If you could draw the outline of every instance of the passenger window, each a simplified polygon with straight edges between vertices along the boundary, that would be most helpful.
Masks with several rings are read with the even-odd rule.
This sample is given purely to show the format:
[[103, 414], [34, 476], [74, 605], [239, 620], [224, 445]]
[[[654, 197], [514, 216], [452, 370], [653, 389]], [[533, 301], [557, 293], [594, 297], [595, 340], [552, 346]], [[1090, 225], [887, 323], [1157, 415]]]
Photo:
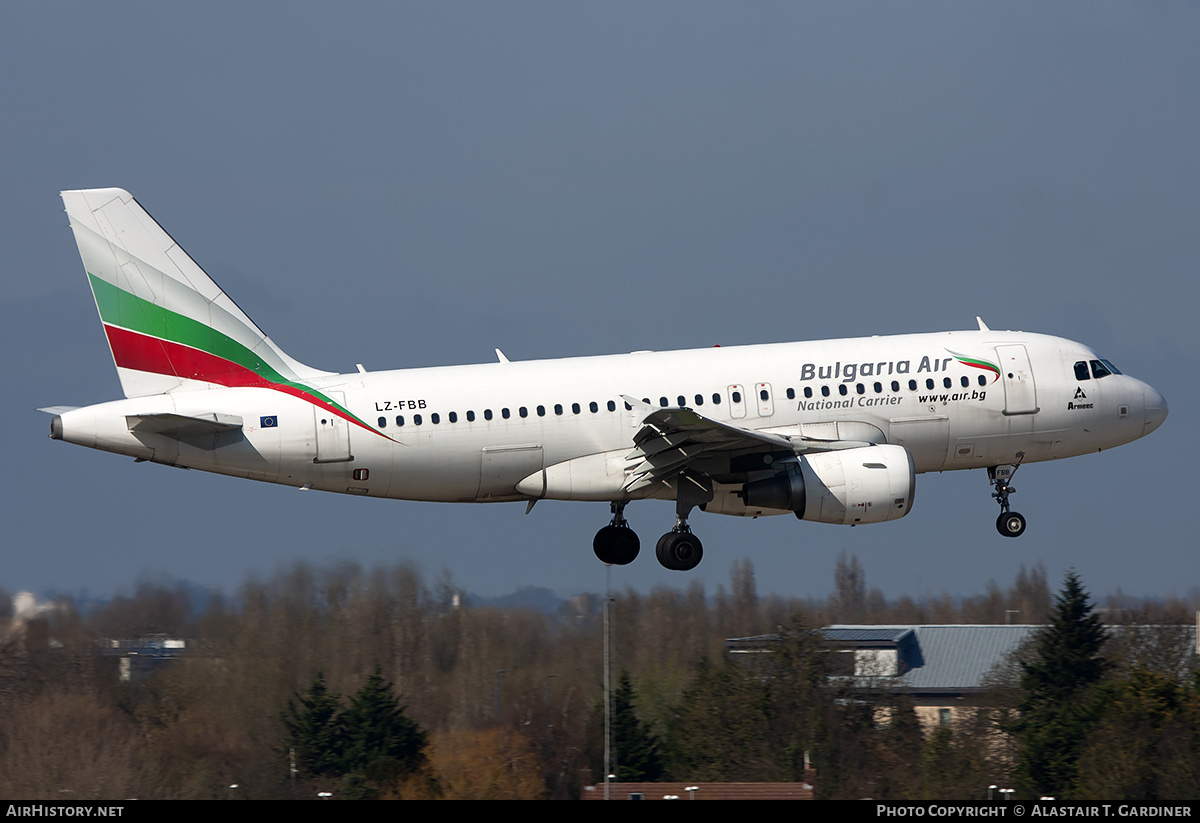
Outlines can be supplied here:
[[856, 392], [860, 395], [865, 394], [865, 385], [859, 382], [856, 386]]
[[521, 418], [525, 418], [528, 416], [528, 412], [527, 407], [521, 406], [523, 407], [519, 407], [518, 413]]
[[910, 391], [916, 391], [918, 387], [916, 380], [910, 379], [908, 382], [908, 387]]
[[431, 413], [430, 418], [432, 424], [436, 425], [440, 423], [440, 417], [438, 413]]
[[546, 413], [545, 407], [543, 405], [539, 405], [536, 407], [537, 415], [540, 417], [544, 417]]
[[786, 391], [786, 397], [790, 400], [795, 399], [795, 392], [794, 388], [789, 387]]
[[501, 413], [504, 420], [510, 419], [510, 411], [507, 407], [503, 407]]
[[821, 393], [823, 397], [830, 397], [830, 390], [827, 384], [821, 387]]
[[926, 386], [927, 390], [932, 390], [934, 387], [934, 381], [930, 378], [926, 378]]
[[416, 427], [422, 425], [422, 416], [419, 414], [415, 414], [413, 418], [413, 422]]
[[386, 427], [387, 422], [385, 417], [378, 417], [378, 428], [382, 429]]
[[900, 385], [898, 381], [891, 381], [891, 388], [892, 392], [900, 392]]
[[767, 390], [763, 389], [764, 390], [760, 390], [760, 400], [766, 402], [769, 398], [769, 394]]
[[399, 415], [395, 418], [395, 422], [398, 427], [403, 427], [405, 422], [403, 415]]
[[668, 400], [665, 396], [660, 398], [660, 407], [664, 408], [668, 406]]
[[677, 405], [682, 408], [687, 405], [685, 396], [680, 395], [677, 399]]
[[731, 401], [736, 404], [741, 403], [742, 399], [741, 393], [737, 391], [733, 391], [731, 395]]
[[875, 382], [873, 386], [875, 393], [879, 394], [883, 392], [883, 385], [879, 382]]
[[848, 389], [846, 383], [838, 384], [838, 390], [840, 395], [845, 396], [848, 394]]
[[1090, 378], [1087, 361], [1077, 361], [1074, 365], [1074, 372], [1076, 380], [1082, 381], [1091, 379]]
[[485, 409], [484, 413], [484, 417], [486, 421], [491, 421], [493, 418], [493, 414], [491, 409]]
[[952, 382], [948, 376], [943, 379], [943, 384], [944, 388], [951, 388]]
[[806, 398], [810, 398], [813, 396], [812, 387], [804, 387], [804, 395]]
[[712, 396], [712, 400], [713, 404], [719, 406], [721, 403], [721, 395], [718, 393], [714, 393]]
[[448, 419], [450, 423], [457, 423], [457, 413], [452, 411], [448, 415]]
[[612, 412], [616, 410], [616, 406], [615, 401], [609, 400], [606, 405], [608, 412]]
[[965, 388], [969, 386], [969, 377], [965, 376], [961, 376], [961, 385]]
[[476, 417], [474, 410], [468, 410], [466, 413], [466, 418], [468, 422], [474, 422]]
[[577, 415], [581, 413], [581, 408], [579, 403], [572, 403], [572, 412]]
[[987, 383], [985, 375], [980, 374], [977, 379], [978, 383], [981, 387], [986, 386]]
[[561, 416], [563, 413], [563, 406], [560, 404], [554, 404], [554, 410], [555, 414]]

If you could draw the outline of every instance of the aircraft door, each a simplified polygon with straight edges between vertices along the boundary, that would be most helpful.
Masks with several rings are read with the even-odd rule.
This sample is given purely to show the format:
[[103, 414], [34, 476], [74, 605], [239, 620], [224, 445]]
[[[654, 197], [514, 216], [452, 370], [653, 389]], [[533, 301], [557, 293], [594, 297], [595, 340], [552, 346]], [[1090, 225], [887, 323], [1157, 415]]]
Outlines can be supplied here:
[[773, 400], [771, 392], [771, 385], [768, 383], [759, 383], [755, 385], [755, 390], [757, 397], [758, 411], [759, 417], [769, 417], [773, 415]]
[[[350, 451], [349, 432], [349, 425], [346, 420], [319, 406], [314, 406], [314, 422], [316, 433], [316, 454], [313, 463], [347, 462], [354, 459]], [[339, 405], [345, 407], [345, 398], [343, 392], [327, 392], [328, 397]]]
[[1035, 382], [1028, 354], [1025, 345], [1014, 345], [1000, 346], [996, 348], [1002, 380], [1005, 391], [1005, 415], [1014, 415], [1033, 414], [1038, 412]]
[[746, 417], [746, 403], [744, 393], [744, 388], [741, 384], [727, 385], [727, 390], [729, 401], [730, 414], [732, 418], [738, 419]]

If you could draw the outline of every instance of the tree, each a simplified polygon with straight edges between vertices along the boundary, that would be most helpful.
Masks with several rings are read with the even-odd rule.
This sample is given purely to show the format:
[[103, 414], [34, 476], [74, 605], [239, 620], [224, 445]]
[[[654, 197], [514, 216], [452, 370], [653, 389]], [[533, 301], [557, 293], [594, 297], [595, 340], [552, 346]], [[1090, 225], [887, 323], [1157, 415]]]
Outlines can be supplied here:
[[1098, 687], [1109, 667], [1103, 653], [1106, 633], [1078, 576], [1069, 570], [1062, 590], [1056, 597], [1051, 622], [1036, 635], [1031, 659], [1021, 663], [1019, 718], [1011, 725], [1018, 742], [1018, 772], [1028, 788], [1040, 795], [1049, 795], [1061, 799], [1069, 797], [1077, 779], [1077, 764], [1087, 736], [1101, 714], [1103, 699]]
[[381, 667], [377, 665], [353, 698], [349, 707], [342, 716], [345, 730], [345, 743], [342, 761], [343, 773], [358, 775], [377, 790], [393, 783], [399, 778], [416, 773], [426, 764], [427, 735], [406, 713], [407, 707], [394, 692], [392, 684], [383, 678]]
[[662, 776], [663, 768], [658, 752], [657, 740], [643, 726], [636, 713], [636, 697], [629, 672], [623, 670], [619, 677], [618, 686], [613, 695], [613, 745], [616, 755], [618, 780], [622, 782], [655, 782]]
[[323, 672], [319, 672], [304, 697], [298, 695], [299, 709], [291, 699], [282, 718], [289, 733], [284, 745], [295, 749], [299, 766], [313, 775], [337, 775], [342, 773], [342, 750], [344, 743], [344, 731], [338, 695], [331, 693], [326, 684]]
[[1080, 760], [1077, 794], [1087, 797], [1120, 797], [1131, 801], [1200, 800], [1200, 681], [1183, 682], [1178, 676], [1179, 672], [1157, 671], [1138, 666], [1112, 687], [1112, 697], [1099, 728], [1091, 735]]
[[753, 670], [736, 665], [726, 655], [714, 663], [705, 658], [697, 665], [692, 681], [673, 710], [668, 739], [671, 764], [669, 770], [676, 779], [709, 782], [736, 781], [767, 781], [779, 779], [772, 770], [770, 694], [769, 680]]

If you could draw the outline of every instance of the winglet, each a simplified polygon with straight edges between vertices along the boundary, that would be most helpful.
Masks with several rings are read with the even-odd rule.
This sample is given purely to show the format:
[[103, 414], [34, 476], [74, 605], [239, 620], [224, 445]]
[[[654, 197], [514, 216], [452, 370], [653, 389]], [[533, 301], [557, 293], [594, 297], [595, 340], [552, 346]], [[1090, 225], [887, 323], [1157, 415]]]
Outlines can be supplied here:
[[989, 327], [983, 321], [980, 316], [976, 316], [976, 318], [980, 331], [990, 331]]
[[509, 359], [505, 355], [499, 348], [495, 348], [495, 352], [500, 363], [510, 363]]

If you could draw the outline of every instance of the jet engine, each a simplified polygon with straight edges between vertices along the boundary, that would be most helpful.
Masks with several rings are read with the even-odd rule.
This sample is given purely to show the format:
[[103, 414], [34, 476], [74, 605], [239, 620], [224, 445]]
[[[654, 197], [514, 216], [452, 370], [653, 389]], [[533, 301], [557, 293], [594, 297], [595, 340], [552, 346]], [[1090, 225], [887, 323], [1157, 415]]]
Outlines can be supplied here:
[[[915, 475], [912, 457], [905, 448], [895, 445], [873, 445], [857, 448], [800, 455], [771, 477], [746, 483], [738, 494], [748, 515], [755, 510], [791, 511], [800, 519], [820, 522], [850, 525], [891, 521], [905, 516], [911, 508], [915, 492]], [[726, 507], [710, 507], [706, 511], [717, 511]], [[720, 513], [738, 513], [731, 510]]]

